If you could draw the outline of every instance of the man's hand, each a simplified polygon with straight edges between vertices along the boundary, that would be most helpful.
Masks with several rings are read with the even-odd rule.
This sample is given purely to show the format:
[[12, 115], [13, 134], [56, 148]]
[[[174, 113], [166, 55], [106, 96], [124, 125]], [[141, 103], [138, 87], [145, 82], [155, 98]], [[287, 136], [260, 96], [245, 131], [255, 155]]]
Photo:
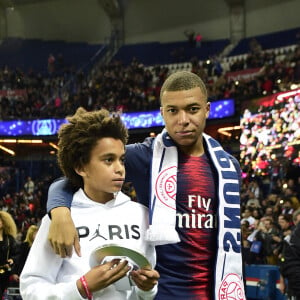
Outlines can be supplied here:
[[67, 207], [58, 207], [51, 210], [51, 217], [52, 219], [48, 235], [48, 239], [55, 253], [59, 255], [63, 258], [68, 257], [66, 256], [72, 257], [73, 247], [74, 244], [75, 251], [78, 256], [81, 256], [79, 240], [78, 234], [73, 222], [70, 211]]

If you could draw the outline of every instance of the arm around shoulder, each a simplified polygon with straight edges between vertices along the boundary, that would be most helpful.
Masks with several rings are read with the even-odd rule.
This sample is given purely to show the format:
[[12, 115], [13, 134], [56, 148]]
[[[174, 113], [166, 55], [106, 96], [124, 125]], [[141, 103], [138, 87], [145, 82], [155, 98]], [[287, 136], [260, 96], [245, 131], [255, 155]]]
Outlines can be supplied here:
[[78, 234], [72, 219], [70, 210], [66, 207], [57, 207], [51, 211], [52, 216], [52, 220], [50, 226], [48, 235], [48, 239], [55, 253], [59, 255], [63, 258], [67, 256], [71, 257], [73, 250], [73, 245], [78, 256], [81, 256], [80, 249], [79, 239]]
[[71, 256], [73, 251], [73, 245], [78, 256], [81, 256], [80, 249], [78, 234], [74, 225], [71, 215], [70, 208], [73, 197], [74, 192], [72, 187], [69, 182], [66, 178], [60, 178], [52, 183], [49, 188], [47, 206], [47, 210], [52, 221], [49, 228], [48, 239], [55, 253], [62, 257]]
[[57, 207], [66, 207], [70, 208], [74, 192], [72, 187], [68, 180], [65, 178], [59, 178], [51, 184], [48, 191], [47, 208], [47, 212], [51, 214], [52, 214], [52, 209], [56, 208]]

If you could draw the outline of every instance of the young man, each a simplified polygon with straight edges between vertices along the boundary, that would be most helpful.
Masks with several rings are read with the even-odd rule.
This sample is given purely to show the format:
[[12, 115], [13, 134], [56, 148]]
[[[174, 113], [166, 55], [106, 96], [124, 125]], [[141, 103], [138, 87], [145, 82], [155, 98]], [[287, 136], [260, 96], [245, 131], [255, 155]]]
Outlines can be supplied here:
[[[80, 107], [74, 116], [68, 118], [69, 123], [62, 125], [59, 132], [59, 138], [58, 163], [64, 174], [75, 187], [79, 188], [74, 195], [71, 208], [71, 215], [80, 238], [82, 257], [74, 255], [70, 258], [62, 258], [54, 253], [47, 238], [50, 222], [48, 215], [44, 217], [40, 228], [31, 249], [20, 278], [20, 289], [23, 300], [44, 299], [128, 299], [132, 300], [145, 299], [153, 299], [157, 289], [158, 273], [148, 265], [141, 269], [131, 271], [125, 256], [125, 261], [112, 256], [111, 260], [102, 264], [92, 254], [95, 249], [101, 246], [114, 244], [136, 250], [144, 254], [154, 266], [155, 262], [155, 248], [145, 241], [145, 231], [148, 225], [148, 211], [146, 207], [133, 201], [120, 191], [125, 177], [124, 159], [125, 155], [125, 146], [127, 139], [127, 130], [119, 117], [115, 118], [109, 116], [108, 111], [87, 112]], [[131, 285], [125, 276], [129, 276], [135, 284]], [[125, 279], [125, 283], [120, 284], [119, 279]], [[95, 260], [98, 264], [94, 266]]]
[[[139, 202], [149, 207], [149, 226], [147, 239], [157, 245], [157, 262], [156, 269], [160, 272], [157, 300], [186, 299], [210, 300], [215, 299], [245, 299], [242, 269], [240, 221], [240, 168], [236, 159], [224, 151], [219, 143], [204, 133], [206, 123], [210, 110], [210, 104], [207, 100], [207, 91], [203, 82], [197, 75], [190, 72], [182, 71], [174, 73], [167, 78], [161, 89], [161, 111], [165, 124], [165, 130], [154, 139], [149, 137], [142, 143], [133, 144], [126, 147], [125, 165], [126, 169], [126, 181], [132, 182]], [[70, 206], [70, 189], [66, 188], [66, 180], [59, 180], [50, 187], [49, 192], [48, 211], [51, 211], [52, 223], [49, 238], [57, 254], [64, 256], [71, 254], [74, 243], [76, 252], [80, 253], [78, 240], [70, 220], [68, 209], [61, 206]]]

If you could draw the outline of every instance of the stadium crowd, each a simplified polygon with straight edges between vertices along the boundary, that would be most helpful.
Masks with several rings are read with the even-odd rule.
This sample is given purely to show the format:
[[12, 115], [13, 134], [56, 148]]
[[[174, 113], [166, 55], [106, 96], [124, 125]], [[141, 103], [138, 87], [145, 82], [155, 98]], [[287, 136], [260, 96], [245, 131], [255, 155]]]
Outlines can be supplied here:
[[[91, 77], [81, 71], [77, 72], [62, 68], [46, 77], [32, 71], [26, 74], [20, 70], [13, 70], [7, 67], [0, 70], [0, 90], [8, 92], [0, 98], [0, 120], [8, 120], [30, 118], [62, 118], [73, 113], [80, 105], [90, 111], [105, 108], [112, 112], [120, 112], [145, 111], [159, 108], [159, 92], [162, 83], [170, 72], [175, 71], [166, 66], [147, 67], [133, 58], [131, 65], [126, 66], [117, 60], [93, 70]], [[243, 173], [243, 182], [241, 194], [242, 206], [241, 226], [244, 260], [246, 264], [269, 264], [280, 265], [281, 256], [285, 238], [290, 235], [292, 229], [300, 219], [300, 171], [297, 151], [290, 156], [285, 157], [284, 164], [276, 161], [276, 156], [264, 152], [259, 155], [256, 137], [255, 151], [251, 153], [250, 144], [246, 145], [248, 153], [242, 151], [241, 162]], [[243, 58], [233, 60], [228, 66], [223, 58], [213, 57], [203, 63], [196, 58], [190, 60], [191, 70], [199, 75], [207, 85], [210, 99], [234, 98], [237, 103], [290, 89], [291, 83], [300, 83], [300, 46], [287, 53], [276, 53], [271, 50], [266, 51], [256, 46]], [[28, 228], [32, 225], [38, 225], [46, 210], [47, 190], [50, 184], [55, 178], [51, 175], [33, 178], [28, 174], [22, 173], [12, 165], [0, 167], [0, 209], [12, 214], [18, 230], [17, 242], [21, 243], [25, 238]], [[229, 75], [242, 71], [258, 68], [254, 76], [237, 79]], [[300, 104], [291, 103], [285, 109], [285, 116], [289, 116], [286, 110], [294, 111], [294, 118], [300, 118], [295, 115], [295, 107]], [[255, 123], [243, 125], [251, 132]], [[130, 187], [126, 186], [126, 192], [135, 195]], [[257, 162], [254, 166], [246, 163], [254, 160]], [[22, 179], [20, 184], [16, 185], [16, 178]], [[256, 161], [262, 159], [265, 163], [262, 169], [263, 163]], [[21, 186], [17, 191], [16, 186]], [[277, 119], [282, 120], [281, 116]]]
[[[47, 76], [43, 76], [33, 70], [27, 73], [5, 67], [0, 70], [0, 90], [7, 92], [1, 96], [0, 109], [0, 120], [22, 119], [27, 118], [46, 118], [50, 117], [61, 118], [74, 113], [77, 107], [81, 106], [89, 110], [96, 110], [104, 107], [110, 111], [132, 112], [137, 111], [145, 111], [159, 108], [159, 92], [163, 81], [170, 72], [175, 71], [176, 67], [166, 65], [160, 66], [145, 66], [133, 57], [131, 64], [125, 65], [120, 61], [113, 61], [106, 65], [94, 67], [90, 75], [85, 74], [82, 70], [76, 71], [69, 67], [60, 66]], [[300, 82], [300, 47], [291, 50], [276, 52], [272, 50], [264, 50], [256, 46], [247, 54], [229, 61], [225, 58], [221, 58], [215, 55], [203, 62], [194, 56], [185, 67], [198, 74], [207, 85], [210, 99], [214, 100], [232, 98], [239, 102], [259, 97], [276, 92], [289, 89], [291, 82]], [[255, 72], [246, 73], [248, 69]], [[243, 71], [247, 75], [242, 77]]]

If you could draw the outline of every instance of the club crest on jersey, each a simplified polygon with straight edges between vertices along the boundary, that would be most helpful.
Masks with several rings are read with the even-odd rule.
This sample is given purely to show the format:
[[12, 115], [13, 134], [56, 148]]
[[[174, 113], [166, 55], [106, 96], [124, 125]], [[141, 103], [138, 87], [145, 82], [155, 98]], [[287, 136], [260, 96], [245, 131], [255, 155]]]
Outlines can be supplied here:
[[155, 183], [155, 192], [157, 199], [163, 203], [165, 205], [175, 210], [176, 208], [176, 176], [177, 168], [176, 166], [172, 166], [162, 170], [159, 174]]
[[244, 292], [243, 283], [238, 275], [234, 273], [229, 273], [222, 281], [219, 290], [218, 300], [246, 300], [246, 298]]

